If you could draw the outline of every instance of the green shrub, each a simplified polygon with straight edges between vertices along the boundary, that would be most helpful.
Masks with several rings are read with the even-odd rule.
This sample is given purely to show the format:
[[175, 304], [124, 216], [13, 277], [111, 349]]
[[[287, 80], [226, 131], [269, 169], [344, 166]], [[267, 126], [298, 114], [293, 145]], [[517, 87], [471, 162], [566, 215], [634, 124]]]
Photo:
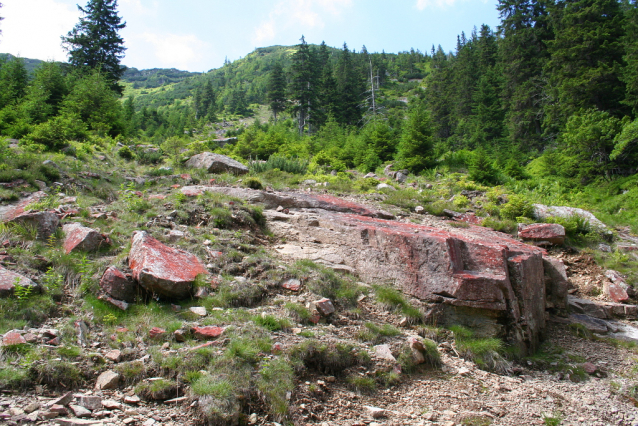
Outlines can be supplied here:
[[353, 374], [347, 377], [346, 381], [349, 387], [354, 390], [361, 393], [370, 393], [376, 389], [376, 382], [375, 378]]
[[87, 136], [87, 131], [86, 126], [76, 115], [59, 115], [43, 123], [36, 125], [33, 129], [22, 141], [27, 145], [38, 145], [42, 146], [47, 150], [54, 151], [62, 149], [70, 140], [84, 140]]
[[310, 339], [299, 344], [293, 347], [291, 351], [291, 356], [301, 361], [306, 368], [327, 374], [337, 374], [352, 366], [367, 362], [367, 357], [361, 353], [356, 351], [352, 345], [340, 343], [334, 344], [322, 343], [314, 339]]
[[244, 186], [252, 189], [259, 190], [263, 188], [263, 186], [261, 180], [255, 177], [248, 177], [243, 180], [243, 184]]
[[258, 161], [260, 160], [250, 161], [248, 166], [252, 174], [253, 173], [262, 173], [271, 170], [279, 170], [287, 173], [296, 174], [305, 174], [308, 167], [308, 160], [297, 158], [291, 158], [275, 154], [270, 156], [267, 161]]
[[288, 393], [293, 391], [294, 387], [294, 371], [285, 358], [273, 358], [275, 359], [264, 361], [260, 366], [256, 383], [256, 388], [260, 391], [269, 407], [269, 411], [278, 421], [282, 421], [288, 414], [289, 404], [287, 397]]
[[118, 150], [118, 155], [122, 158], [126, 160], [131, 160], [135, 158], [135, 154], [128, 146], [124, 146]]
[[533, 213], [533, 208], [531, 203], [524, 198], [518, 195], [512, 195], [507, 203], [502, 206], [500, 210], [501, 217], [507, 219], [514, 220], [518, 217], [527, 217], [531, 218]]

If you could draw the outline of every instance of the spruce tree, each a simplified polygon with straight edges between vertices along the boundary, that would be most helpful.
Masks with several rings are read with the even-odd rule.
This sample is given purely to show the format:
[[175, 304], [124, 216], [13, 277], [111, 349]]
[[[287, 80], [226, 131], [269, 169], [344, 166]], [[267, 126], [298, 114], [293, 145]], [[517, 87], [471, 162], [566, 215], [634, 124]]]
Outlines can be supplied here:
[[306, 129], [311, 130], [310, 125], [316, 105], [317, 97], [315, 61], [311, 50], [305, 40], [304, 36], [302, 36], [296, 52], [292, 55], [291, 76], [290, 91], [292, 100], [294, 101], [293, 111], [297, 116], [297, 125], [300, 136]]
[[564, 0], [554, 8], [552, 22], [555, 33], [555, 39], [548, 42], [551, 58], [547, 65], [552, 93], [555, 102], [548, 111], [546, 126], [554, 132], [560, 132], [570, 116], [578, 111], [592, 108], [619, 116], [623, 111], [622, 101], [625, 90], [624, 85], [620, 80], [621, 65], [623, 61], [623, 47], [621, 41], [623, 34], [623, 17], [617, 0]]
[[365, 90], [361, 76], [355, 68], [351, 52], [349, 51], [346, 43], [344, 43], [342, 51], [337, 64], [336, 79], [339, 99], [338, 108], [339, 113], [337, 119], [341, 124], [348, 125], [358, 125], [363, 117], [362, 96]]
[[126, 67], [119, 65], [125, 50], [124, 41], [118, 32], [126, 26], [117, 14], [117, 0], [89, 0], [85, 8], [78, 5], [78, 8], [83, 14], [79, 22], [67, 35], [62, 37], [63, 46], [68, 52], [70, 64], [81, 70], [91, 70], [100, 69], [104, 74], [112, 89], [121, 94], [123, 89], [118, 83]]
[[543, 69], [548, 57], [546, 42], [553, 36], [548, 26], [548, 17], [547, 4], [552, 0], [499, 0], [498, 10], [501, 18], [500, 30], [502, 38], [499, 44], [499, 54], [502, 67], [503, 87], [502, 97], [506, 113], [506, 125], [510, 142], [514, 145], [530, 148], [539, 148], [542, 143], [542, 120], [544, 89]]
[[625, 14], [625, 35], [623, 40], [624, 44], [624, 50], [625, 54], [623, 58], [626, 64], [622, 72], [621, 79], [626, 84], [626, 96], [624, 102], [631, 109], [634, 116], [638, 116], [638, 5], [635, 0], [632, 0], [625, 5], [626, 9]]
[[277, 115], [285, 110], [286, 104], [286, 81], [283, 69], [280, 63], [278, 62], [274, 64], [269, 76], [267, 97], [270, 108], [273, 114], [275, 123], [277, 122]]

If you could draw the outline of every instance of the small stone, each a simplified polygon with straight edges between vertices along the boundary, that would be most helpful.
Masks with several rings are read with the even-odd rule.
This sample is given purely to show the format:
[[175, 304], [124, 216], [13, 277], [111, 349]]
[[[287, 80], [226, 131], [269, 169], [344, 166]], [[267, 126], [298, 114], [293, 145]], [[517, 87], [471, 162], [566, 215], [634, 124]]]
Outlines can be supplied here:
[[219, 337], [224, 331], [224, 327], [208, 326], [202, 327], [193, 327], [192, 331], [194, 335], [197, 339], [204, 340], [213, 339]]
[[125, 396], [124, 398], [124, 402], [127, 404], [136, 405], [140, 403], [141, 401], [141, 400], [137, 395], [134, 395], [130, 396]]
[[24, 410], [18, 407], [11, 407], [9, 410], [9, 414], [12, 416], [20, 416], [24, 414], [25, 412]]
[[102, 426], [105, 424], [101, 421], [96, 420], [80, 419], [59, 419], [55, 422], [60, 426]]
[[289, 279], [282, 284], [282, 288], [293, 291], [299, 291], [301, 286], [301, 281], [297, 279]]
[[59, 416], [59, 413], [48, 410], [49, 411], [44, 411], [39, 413], [40, 417], [45, 420], [50, 420]]
[[364, 409], [365, 407], [367, 413], [373, 418], [377, 419], [378, 418], [385, 417], [386, 413], [385, 410], [377, 407], [371, 406], [364, 406]]
[[133, 424], [135, 421], [135, 419], [131, 417], [129, 417], [125, 419], [124, 418], [123, 423], [128, 425], [129, 424]]
[[67, 409], [63, 405], [57, 404], [53, 404], [48, 410], [54, 413], [65, 415], [67, 414]]
[[122, 359], [122, 355], [121, 351], [116, 349], [108, 352], [105, 354], [105, 358], [115, 363], [119, 363]]
[[191, 310], [189, 311], [201, 317], [203, 317], [207, 315], [207, 312], [205, 307], [192, 307], [188, 309]]
[[110, 410], [119, 409], [121, 408], [121, 404], [119, 402], [112, 400], [108, 399], [102, 401], [102, 406], [107, 409]]
[[189, 398], [187, 397], [180, 397], [176, 398], [164, 401], [165, 404], [177, 404], [185, 401]]
[[415, 213], [419, 214], [423, 214], [425, 211], [424, 207], [422, 206], [416, 206], [415, 209]]
[[29, 404], [24, 408], [24, 412], [28, 414], [30, 414], [40, 409], [40, 403], [36, 401]]
[[583, 364], [582, 367], [587, 374], [591, 375], [595, 374], [598, 369], [597, 366], [589, 362], [587, 362]]
[[91, 415], [91, 411], [82, 406], [70, 404], [69, 407], [70, 409], [76, 417], [90, 417]]
[[156, 420], [152, 418], [148, 419], [141, 425], [144, 426], [151, 426], [155, 424], [156, 422]]
[[102, 407], [102, 398], [98, 396], [81, 396], [77, 398], [78, 405], [79, 405], [89, 410], [94, 411], [100, 410]]
[[197, 287], [195, 291], [194, 297], [198, 299], [202, 299], [208, 296], [209, 294], [209, 289], [206, 287]]
[[177, 342], [181, 343], [186, 341], [186, 334], [187, 334], [186, 330], [180, 329], [178, 330], [177, 330], [173, 333], [176, 341]]
[[458, 370], [457, 374], [461, 376], [468, 376], [471, 372], [468, 368], [462, 367]]
[[335, 308], [330, 299], [326, 298], [322, 299], [314, 302], [314, 305], [319, 313], [324, 316], [327, 316], [335, 312]]
[[378, 345], [374, 346], [375, 354], [380, 358], [388, 361], [395, 362], [396, 362], [396, 358], [393, 355], [390, 348], [388, 344], [384, 344], [382, 345]]
[[69, 391], [62, 396], [55, 400], [50, 403], [51, 407], [55, 405], [65, 406], [69, 404], [73, 399], [73, 392]]
[[150, 339], [151, 338], [157, 338], [163, 336], [166, 332], [167, 331], [163, 329], [158, 327], [153, 327], [149, 332]]
[[103, 372], [98, 378], [96, 382], [95, 388], [98, 390], [103, 390], [114, 389], [118, 386], [119, 382], [120, 376], [119, 374], [113, 371], [109, 370], [110, 371]]
[[15, 332], [9, 332], [4, 335], [2, 341], [2, 346], [12, 346], [24, 344], [28, 344], [24, 337], [20, 334]]

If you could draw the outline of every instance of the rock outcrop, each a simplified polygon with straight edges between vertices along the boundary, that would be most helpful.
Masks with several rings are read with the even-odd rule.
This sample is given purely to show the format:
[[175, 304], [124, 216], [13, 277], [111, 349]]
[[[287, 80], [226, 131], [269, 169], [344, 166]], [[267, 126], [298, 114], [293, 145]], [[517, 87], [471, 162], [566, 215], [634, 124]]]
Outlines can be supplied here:
[[186, 163], [186, 166], [194, 168], [206, 169], [209, 173], [232, 173], [238, 175], [248, 173], [248, 168], [241, 163], [226, 156], [209, 152], [206, 152], [192, 156]]
[[606, 229], [606, 226], [590, 212], [579, 208], [563, 206], [548, 206], [540, 204], [533, 204], [533, 215], [538, 219], [545, 219], [549, 217], [556, 217], [569, 218], [573, 216], [578, 216], [584, 219], [592, 226], [601, 230]]
[[208, 272], [205, 267], [194, 254], [169, 247], [154, 238], [144, 231], [136, 231], [132, 238], [132, 244], [129, 256], [129, 266], [132, 271], [134, 279], [144, 288], [150, 292], [163, 297], [181, 299], [191, 295], [193, 285], [197, 276]]

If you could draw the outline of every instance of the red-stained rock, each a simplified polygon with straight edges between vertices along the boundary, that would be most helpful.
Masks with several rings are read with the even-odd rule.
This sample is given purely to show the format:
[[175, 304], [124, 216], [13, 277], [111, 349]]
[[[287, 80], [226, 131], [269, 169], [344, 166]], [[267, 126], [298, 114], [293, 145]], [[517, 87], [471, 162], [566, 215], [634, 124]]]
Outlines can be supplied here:
[[29, 286], [34, 290], [39, 290], [39, 286], [28, 278], [0, 266], [0, 297], [8, 297], [12, 295], [14, 291], [16, 282], [18, 282], [20, 286], [25, 287]]
[[23, 344], [27, 344], [27, 342], [23, 336], [18, 333], [14, 332], [9, 332], [4, 335], [2, 341], [2, 346], [11, 346]]
[[[342, 258], [344, 265], [353, 269], [363, 282], [392, 282], [406, 294], [436, 304], [432, 313], [439, 324], [461, 324], [474, 328], [479, 335], [499, 336], [520, 347], [523, 352], [535, 349], [545, 326], [545, 283], [543, 257], [546, 250], [520, 242], [506, 234], [475, 226], [448, 230], [410, 223], [393, 221], [353, 214], [342, 214], [316, 209], [309, 213], [299, 212], [280, 228], [283, 235], [288, 236], [288, 244], [292, 244], [290, 229], [291, 223], [297, 233], [294, 237], [305, 247], [297, 253], [299, 257], [312, 258], [307, 241], [321, 242], [319, 250], [328, 251]], [[279, 232], [274, 225], [273, 232]]]
[[541, 242], [545, 241], [550, 243], [559, 245], [564, 243], [565, 235], [565, 229], [561, 224], [547, 223], [538, 223], [534, 224], [518, 224], [518, 235], [520, 239], [537, 242]]
[[301, 286], [301, 284], [300, 280], [296, 279], [289, 279], [282, 283], [282, 288], [293, 291], [299, 291]]
[[115, 299], [131, 303], [135, 301], [138, 288], [136, 284], [131, 281], [115, 266], [110, 266], [104, 273], [100, 281], [100, 286], [103, 291]]
[[149, 332], [149, 337], [152, 338], [157, 338], [166, 334], [166, 330], [163, 329], [158, 327], [153, 327]]
[[101, 300], [107, 301], [107, 302], [123, 311], [124, 311], [128, 310], [129, 306], [129, 304], [125, 301], [119, 300], [114, 298], [107, 295], [104, 295], [99, 298]]
[[63, 246], [65, 253], [67, 254], [73, 251], [80, 251], [93, 252], [98, 250], [99, 248], [108, 244], [108, 239], [99, 232], [91, 228], [85, 227], [78, 223], [71, 223], [63, 225], [63, 231], [65, 232], [66, 236]]
[[201, 340], [206, 340], [213, 339], [218, 337], [226, 330], [222, 327], [210, 326], [205, 326], [203, 327], [193, 327], [192, 330], [194, 337]]
[[606, 281], [603, 285], [603, 293], [613, 301], [617, 303], [621, 303], [626, 302], [630, 298], [625, 290], [620, 284], [610, 281]]
[[587, 374], [591, 375], [595, 374], [598, 369], [597, 366], [589, 362], [585, 362], [587, 363], [582, 364], [582, 367]]
[[131, 249], [129, 255], [129, 266], [132, 271], [134, 279], [144, 288], [149, 291], [168, 298], [185, 298], [191, 295], [193, 284], [197, 276], [201, 274], [207, 274], [207, 270], [197, 257], [187, 252], [169, 247], [163, 244], [143, 231], [136, 231], [133, 236]]
[[319, 300], [314, 302], [313, 301], [313, 305], [322, 316], [327, 316], [335, 312], [335, 308], [330, 299], [326, 298], [323, 298]]
[[0, 212], [0, 221], [17, 223], [22, 225], [33, 226], [37, 229], [37, 238], [46, 240], [50, 235], [54, 233], [59, 224], [59, 218], [55, 213], [50, 211], [34, 212], [26, 211], [25, 208], [30, 204], [46, 197], [46, 193], [40, 191], [33, 194], [29, 197], [16, 204], [3, 208]]

